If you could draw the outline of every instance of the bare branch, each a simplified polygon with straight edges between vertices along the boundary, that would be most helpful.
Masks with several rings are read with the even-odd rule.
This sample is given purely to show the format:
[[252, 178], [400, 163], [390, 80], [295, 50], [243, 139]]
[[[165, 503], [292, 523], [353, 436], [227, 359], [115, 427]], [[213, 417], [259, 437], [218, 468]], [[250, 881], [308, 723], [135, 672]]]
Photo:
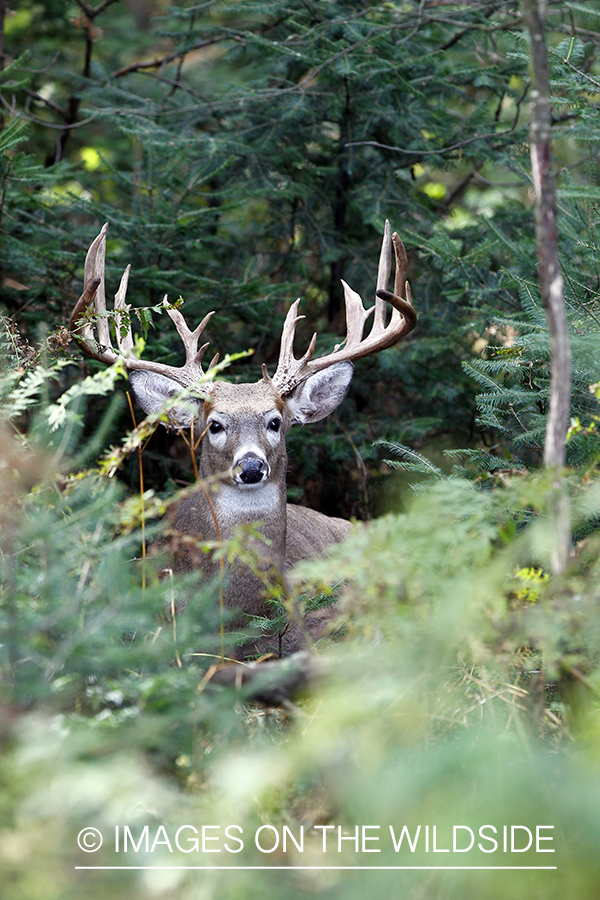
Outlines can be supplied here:
[[48, 128], [64, 131], [80, 128], [92, 121], [100, 115], [100, 110], [96, 111], [85, 119], [70, 124], [60, 123], [53, 123], [39, 118], [29, 113], [23, 112], [16, 108], [14, 97], [11, 105], [0, 92], [0, 103], [9, 111], [11, 115], [19, 118]]
[[179, 58], [183, 58], [188, 54], [204, 47], [213, 45], [230, 37], [226, 34], [220, 34], [212, 38], [205, 39], [194, 44], [185, 50], [180, 49], [164, 56], [149, 61], [133, 63], [118, 70], [112, 73], [111, 77], [118, 78], [130, 73], [146, 69], [159, 68]]
[[43, 96], [37, 92], [27, 87], [23, 87], [23, 90], [26, 95], [39, 102], [44, 104], [55, 112], [61, 116], [65, 116], [65, 110], [49, 98]]
[[522, 94], [516, 102], [516, 109], [512, 124], [509, 128], [503, 131], [477, 135], [471, 137], [443, 148], [426, 150], [420, 150], [408, 149], [396, 146], [386, 145], [376, 141], [364, 141], [350, 142], [345, 145], [346, 147], [359, 146], [370, 146], [404, 154], [410, 156], [422, 157], [437, 154], [441, 155], [469, 145], [477, 141], [498, 138], [514, 133], [516, 129], [520, 115], [520, 108], [522, 103], [526, 96], [530, 86], [527, 84]]
[[102, 13], [107, 8], [119, 0], [103, 0], [97, 7], [93, 8], [82, 0], [76, 0], [77, 3], [88, 18], [93, 21], [95, 17]]

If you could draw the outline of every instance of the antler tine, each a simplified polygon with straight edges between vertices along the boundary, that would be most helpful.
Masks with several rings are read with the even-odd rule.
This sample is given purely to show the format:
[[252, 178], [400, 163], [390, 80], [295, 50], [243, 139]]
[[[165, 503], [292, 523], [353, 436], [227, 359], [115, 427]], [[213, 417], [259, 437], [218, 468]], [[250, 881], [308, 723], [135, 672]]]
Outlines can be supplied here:
[[[214, 311], [208, 312], [194, 331], [190, 330], [182, 313], [177, 309], [167, 309], [167, 313], [174, 323], [184, 346], [186, 354], [186, 366], [191, 365], [195, 365], [200, 366], [202, 358], [209, 344], [208, 342], [198, 350], [198, 341], [210, 318], [214, 315]], [[167, 300], [166, 295], [163, 302]]]
[[[403, 289], [405, 289], [407, 284], [406, 277], [408, 266], [408, 259], [404, 245], [398, 234], [395, 231], [392, 235], [392, 241], [394, 249], [396, 267], [394, 285], [394, 294], [401, 296]], [[387, 283], [381, 287], [387, 288]]]
[[298, 376], [312, 357], [316, 344], [317, 334], [314, 333], [308, 348], [304, 355], [299, 360], [294, 357], [293, 347], [297, 322], [306, 317], [297, 315], [300, 299], [297, 299], [289, 309], [283, 325], [279, 358], [276, 372], [273, 378], [273, 383], [278, 390], [285, 393], [285, 386], [289, 383], [298, 384], [305, 376]]
[[106, 316], [105, 276], [106, 242], [108, 223], [105, 223], [100, 232], [100, 239], [97, 244], [96, 252], [87, 256], [84, 271], [84, 282], [98, 276], [101, 280], [95, 296], [95, 310], [98, 315], [96, 325], [98, 332], [98, 340], [100, 344], [112, 350], [112, 345], [109, 326]]
[[[130, 355], [134, 348], [134, 344], [130, 320], [128, 322], [128, 326], [125, 332], [122, 333], [121, 323], [117, 315], [116, 328], [117, 344], [121, 355], [124, 356]], [[122, 310], [128, 313], [130, 307], [125, 301], [131, 267], [129, 264], [125, 270], [122, 276], [119, 287], [114, 299], [114, 310], [118, 311]]]
[[[299, 301], [293, 303], [284, 322], [279, 363], [272, 381], [281, 394], [288, 393], [309, 376], [338, 362], [356, 360], [392, 346], [408, 334], [416, 326], [417, 316], [413, 306], [410, 288], [406, 280], [407, 258], [405, 249], [398, 235], [391, 232], [390, 222], [386, 220], [379, 263], [375, 305], [365, 310], [361, 297], [342, 280], [345, 300], [347, 332], [345, 340], [328, 355], [317, 359], [312, 359], [316, 340], [315, 334], [307, 351], [301, 359], [295, 360], [293, 353], [293, 343], [296, 323], [299, 319], [297, 312]], [[387, 290], [392, 261], [392, 247], [394, 251], [396, 267], [393, 293]], [[363, 337], [366, 321], [373, 312], [375, 317], [368, 337]], [[392, 305], [392, 315], [386, 326], [385, 303]], [[400, 296], [401, 290], [405, 290], [406, 300]]]
[[347, 330], [346, 339], [338, 347], [345, 346], [346, 349], [358, 346], [361, 342], [366, 321], [376, 310], [376, 305], [365, 310], [361, 296], [351, 288], [346, 282], [342, 280], [342, 284], [344, 291], [344, 296], [346, 311], [346, 326]]
[[293, 355], [293, 347], [297, 322], [306, 317], [297, 315], [300, 299], [298, 298], [291, 306], [286, 316], [282, 331], [280, 353], [280, 361], [285, 357]]
[[[140, 359], [133, 353], [134, 342], [130, 323], [126, 328], [121, 328], [118, 315], [116, 325], [118, 352], [112, 346], [109, 325], [106, 314], [106, 302], [104, 285], [107, 223], [91, 244], [87, 254], [84, 271], [84, 289], [70, 317], [69, 327], [74, 339], [85, 354], [99, 361], [110, 364], [120, 358], [127, 371], [144, 370], [170, 377], [183, 387], [190, 387], [205, 374], [200, 363], [209, 343], [205, 343], [198, 351], [198, 340], [214, 312], [208, 313], [193, 332], [189, 329], [182, 314], [177, 309], [166, 309], [174, 323], [185, 347], [186, 361], [184, 367], [176, 367], [148, 360]], [[125, 301], [131, 266], [126, 267], [113, 303], [115, 312], [128, 311], [130, 307]], [[98, 342], [95, 338], [93, 325], [88, 321], [82, 320], [82, 316], [93, 302], [97, 320]], [[209, 369], [216, 365], [218, 354], [210, 364]]]
[[[84, 290], [73, 310], [70, 320], [69, 328], [80, 348], [88, 355], [102, 362], [112, 364], [118, 357], [112, 346], [109, 327], [105, 316], [106, 306], [104, 284], [105, 273], [106, 235], [108, 224], [106, 223], [88, 249], [84, 267]], [[95, 341], [94, 328], [89, 322], [81, 323], [81, 317], [88, 309], [94, 300], [94, 309], [97, 314], [98, 342]]]
[[[391, 270], [392, 256], [392, 239], [390, 222], [386, 218], [378, 267], [376, 290], [387, 289]], [[373, 329], [379, 331], [385, 327], [386, 307], [386, 303], [376, 295]]]

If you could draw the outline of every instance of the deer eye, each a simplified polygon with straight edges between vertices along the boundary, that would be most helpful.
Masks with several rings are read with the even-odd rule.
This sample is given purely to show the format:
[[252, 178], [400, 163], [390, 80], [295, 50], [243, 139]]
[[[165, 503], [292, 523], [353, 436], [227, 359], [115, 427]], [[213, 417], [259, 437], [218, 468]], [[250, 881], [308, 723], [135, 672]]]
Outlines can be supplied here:
[[282, 420], [278, 417], [275, 417], [269, 421], [268, 425], [268, 429], [274, 432], [279, 432], [281, 427]]
[[220, 433], [223, 429], [223, 427], [219, 422], [215, 421], [214, 421], [209, 424], [209, 430], [211, 434], [216, 434]]

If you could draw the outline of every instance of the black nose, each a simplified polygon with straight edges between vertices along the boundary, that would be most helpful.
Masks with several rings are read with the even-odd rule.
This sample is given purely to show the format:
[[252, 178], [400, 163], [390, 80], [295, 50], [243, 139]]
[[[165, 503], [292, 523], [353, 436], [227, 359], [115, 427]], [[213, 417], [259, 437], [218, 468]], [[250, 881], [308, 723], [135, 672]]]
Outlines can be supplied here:
[[246, 484], [255, 484], [263, 480], [266, 470], [266, 464], [261, 460], [251, 456], [240, 461], [239, 465], [241, 470], [240, 473], [240, 480]]

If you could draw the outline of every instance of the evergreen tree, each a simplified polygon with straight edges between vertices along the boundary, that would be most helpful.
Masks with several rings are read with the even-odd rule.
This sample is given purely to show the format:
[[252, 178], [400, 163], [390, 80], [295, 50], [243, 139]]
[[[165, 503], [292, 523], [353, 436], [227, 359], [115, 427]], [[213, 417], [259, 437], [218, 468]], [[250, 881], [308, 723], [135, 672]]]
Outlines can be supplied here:
[[[556, 871], [475, 872], [486, 896], [596, 897], [598, 880], [598, 459], [597, 93], [600, 82], [600, 3], [547, 2], [554, 163], [558, 181], [559, 248], [573, 351], [572, 423], [566, 448], [575, 540], [565, 574], [551, 575], [547, 522], [552, 480], [541, 468], [550, 381], [549, 343], [537, 284], [529, 150], [530, 54], [521, 9], [517, 2], [245, 2], [72, 4], [24, 1], [4, 11], [0, 204], [0, 251], [3, 307], [0, 464], [0, 869], [7, 900], [85, 896], [192, 898], [200, 887], [207, 897], [279, 894], [358, 898], [377, 890], [411, 896], [461, 897], [473, 890], [473, 872], [358, 871], [374, 861], [336, 836], [325, 855], [315, 824], [347, 838], [364, 824], [379, 825], [380, 866], [433, 864], [423, 847], [395, 852], [387, 835], [429, 823], [450, 841], [456, 823], [553, 827]], [[428, 480], [401, 511], [356, 528], [348, 544], [301, 572], [307, 595], [334, 583], [347, 624], [344, 643], [316, 650], [331, 675], [293, 708], [267, 711], [211, 681], [211, 664], [219, 658], [218, 586], [205, 585], [184, 617], [164, 615], [190, 593], [186, 580], [156, 579], [141, 540], [159, 531], [171, 485], [192, 482], [191, 466], [165, 454], [166, 440], [144, 453], [145, 493], [139, 489], [138, 455], [122, 449], [131, 414], [113, 398], [121, 377], [117, 369], [85, 369], [60, 330], [80, 292], [84, 252], [104, 221], [109, 221], [108, 287], [133, 263], [130, 294], [151, 355], [170, 362], [178, 350], [159, 302], [182, 295], [190, 322], [215, 308], [210, 337], [215, 350], [255, 350], [222, 374], [248, 381], [276, 359], [281, 322], [290, 301], [301, 294], [307, 321], [300, 342], [317, 326], [323, 350], [342, 335], [339, 277], [368, 297], [373, 288], [381, 227], [388, 216], [408, 247], [419, 325], [409, 342], [361, 365], [338, 423], [293, 441], [299, 500], [367, 515], [363, 458], [372, 478], [391, 443], [400, 464]], [[108, 836], [127, 823], [141, 851], [118, 852], [122, 865], [215, 865], [213, 855], [174, 846], [177, 828], [232, 825], [242, 827], [245, 846], [233, 859], [236, 871], [74, 871], [74, 865], [115, 865]], [[261, 826], [306, 833], [305, 851], [260, 853], [253, 837]], [[77, 849], [76, 836], [93, 824], [106, 841], [95, 857]], [[274, 863], [355, 866], [352, 871], [245, 870]], [[489, 866], [491, 858], [476, 847], [458, 861]], [[146, 441], [143, 428], [126, 439], [133, 452]], [[540, 865], [533, 847], [516, 864]], [[129, 468], [121, 486], [106, 475]]]

